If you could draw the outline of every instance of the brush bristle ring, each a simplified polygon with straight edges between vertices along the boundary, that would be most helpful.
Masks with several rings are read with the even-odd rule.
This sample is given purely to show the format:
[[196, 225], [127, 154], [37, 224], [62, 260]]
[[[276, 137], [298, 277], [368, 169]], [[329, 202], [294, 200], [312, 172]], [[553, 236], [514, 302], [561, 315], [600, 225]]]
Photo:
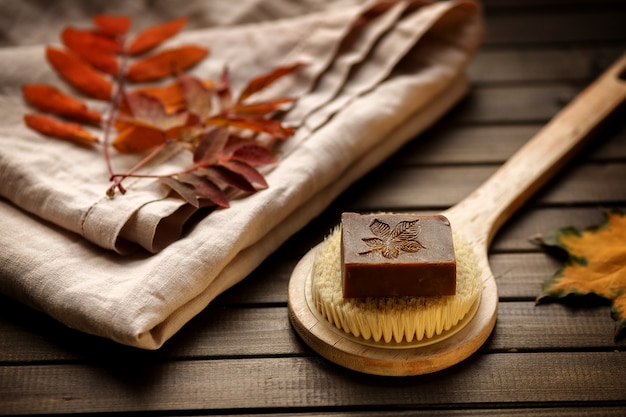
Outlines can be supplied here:
[[328, 322], [336, 328], [365, 342], [380, 343], [402, 346], [411, 346], [422, 343], [426, 344], [439, 340], [444, 336], [450, 336], [460, 329], [461, 325], [476, 311], [481, 291], [480, 275], [472, 248], [453, 234], [455, 251], [457, 260], [457, 294], [453, 296], [431, 297], [391, 297], [343, 298], [341, 284], [340, 228], [336, 228], [320, 245], [314, 260], [311, 276], [311, 295], [315, 310]]

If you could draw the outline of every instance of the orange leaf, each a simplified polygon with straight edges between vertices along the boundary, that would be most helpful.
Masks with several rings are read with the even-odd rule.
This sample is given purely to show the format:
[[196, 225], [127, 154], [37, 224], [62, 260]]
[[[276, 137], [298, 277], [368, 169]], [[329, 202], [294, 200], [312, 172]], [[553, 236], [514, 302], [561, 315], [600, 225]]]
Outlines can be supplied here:
[[253, 115], [262, 116], [273, 112], [282, 108], [286, 104], [292, 103], [296, 99], [287, 97], [270, 101], [250, 104], [236, 104], [227, 109], [231, 112], [241, 115]]
[[98, 138], [79, 124], [62, 122], [44, 115], [30, 114], [25, 114], [24, 119], [27, 126], [36, 131], [44, 135], [76, 142], [81, 144], [88, 145], [98, 142]]
[[78, 57], [69, 51], [48, 47], [46, 50], [46, 57], [55, 70], [70, 83], [81, 91], [93, 98], [104, 100], [109, 100], [111, 96], [113, 88], [111, 82]]
[[157, 46], [166, 40], [178, 33], [187, 22], [187, 18], [179, 18], [159, 25], [153, 26], [139, 33], [129, 46], [127, 52], [132, 55], [137, 55], [145, 52]]
[[132, 153], [143, 152], [162, 144], [165, 140], [165, 135], [160, 131], [149, 127], [129, 124], [126, 128], [120, 130], [118, 135], [114, 140], [112, 144], [117, 151], [121, 153]]
[[278, 67], [269, 73], [252, 79], [243, 90], [238, 99], [238, 103], [240, 103], [253, 94], [267, 87], [282, 77], [302, 67], [305, 64], [297, 63], [287, 66]]
[[122, 52], [122, 45], [120, 41], [102, 34], [89, 30], [81, 30], [70, 26], [64, 29], [61, 34], [61, 39], [63, 43], [71, 49], [72, 46], [78, 46], [83, 49], [87, 48], [91, 48], [111, 54], [116, 54]]
[[205, 120], [205, 125], [210, 125], [223, 126], [227, 125], [236, 128], [250, 130], [255, 132], [266, 133], [277, 139], [286, 139], [293, 135], [295, 129], [290, 127], [283, 126], [281, 122], [277, 120], [251, 117], [242, 117], [235, 115], [218, 115]]
[[89, 110], [84, 102], [65, 94], [51, 86], [36, 84], [26, 84], [22, 86], [23, 94], [26, 100], [32, 105], [38, 109], [45, 112], [52, 113], [78, 121], [92, 123], [99, 123], [101, 119], [101, 114], [95, 111]]
[[172, 49], [166, 50], [134, 63], [129, 67], [126, 78], [132, 82], [144, 82], [157, 80], [174, 74], [179, 71], [183, 71], [199, 62], [208, 54], [208, 50], [202, 47], [191, 45], [193, 46], [183, 46]]
[[94, 67], [108, 74], [115, 75], [118, 69], [118, 62], [114, 54], [121, 51], [121, 44], [111, 39], [90, 31], [79, 30], [69, 27], [62, 32], [61, 38], [63, 42], [68, 48]]
[[180, 85], [177, 81], [162, 87], [150, 87], [140, 88], [133, 90], [133, 93], [141, 93], [158, 99], [163, 105], [167, 114], [170, 114], [184, 110], [186, 105], [184, 96]]
[[115, 15], [99, 14], [101, 15], [96, 15], [93, 19], [94, 24], [105, 34], [109, 36], [115, 37], [122, 36], [127, 33], [131, 23], [131, 19], [127, 16]]
[[626, 215], [618, 212], [607, 213], [607, 218], [604, 224], [581, 231], [570, 228], [560, 229], [541, 239], [541, 243], [548, 247], [555, 247], [565, 250], [568, 258], [564, 266], [552, 279], [545, 283], [539, 302], [544, 301], [549, 298], [562, 299], [568, 296], [582, 296], [592, 294], [602, 297], [612, 302], [612, 316], [618, 323], [618, 332], [626, 328]]

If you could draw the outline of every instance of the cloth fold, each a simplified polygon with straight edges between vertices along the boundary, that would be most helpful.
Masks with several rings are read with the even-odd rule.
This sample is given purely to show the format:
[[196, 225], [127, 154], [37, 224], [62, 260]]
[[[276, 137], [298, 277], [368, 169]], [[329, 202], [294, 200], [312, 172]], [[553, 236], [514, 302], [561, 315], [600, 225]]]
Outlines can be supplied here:
[[[318, 9], [312, 13], [247, 24], [199, 28], [180, 34], [172, 43], [194, 43], [209, 46], [213, 54], [193, 70], [201, 77], [215, 77], [226, 62], [232, 69], [235, 90], [248, 79], [280, 65], [303, 61], [309, 64], [293, 81], [279, 82], [263, 94], [271, 96], [295, 93], [301, 98], [285, 117], [298, 131], [282, 147], [279, 163], [266, 176], [269, 188], [198, 219], [187, 233], [182, 233], [194, 210], [154, 181], [142, 179], [127, 182], [128, 194], [109, 200], [104, 194], [108, 178], [99, 153], [39, 136], [23, 127], [20, 116], [27, 110], [20, 97], [19, 85], [28, 82], [59, 83], [45, 67], [42, 48], [33, 46], [4, 47], [0, 52], [0, 74], [14, 84], [1, 87], [0, 106], [6, 114], [0, 122], [0, 229], [1, 291], [49, 314], [72, 327], [141, 348], [157, 349], [220, 293], [241, 280], [283, 242], [325, 208], [344, 189], [438, 119], [463, 96], [468, 87], [463, 71], [482, 38], [481, 10], [473, 0], [432, 3], [421, 1], [383, 1]], [[170, 154], [157, 169], [170, 172], [185, 161], [186, 154]], [[113, 163], [123, 166], [131, 163], [131, 155], [115, 155]], [[38, 67], [36, 74], [24, 70], [28, 67]]]

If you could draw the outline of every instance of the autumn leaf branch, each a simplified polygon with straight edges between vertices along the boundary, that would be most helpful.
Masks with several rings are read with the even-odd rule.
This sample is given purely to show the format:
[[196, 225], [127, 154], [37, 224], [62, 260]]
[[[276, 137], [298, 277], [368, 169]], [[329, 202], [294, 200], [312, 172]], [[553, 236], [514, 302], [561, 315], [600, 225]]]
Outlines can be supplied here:
[[[276, 142], [293, 136], [294, 130], [272, 117], [295, 100], [287, 96], [265, 101], [252, 101], [253, 96], [278, 80], [300, 68], [301, 64], [282, 66], [252, 79], [235, 98], [230, 83], [229, 69], [225, 68], [218, 80], [200, 79], [185, 72], [209, 55], [209, 49], [196, 45], [185, 45], [159, 49], [164, 42], [177, 34], [186, 23], [186, 18], [177, 19], [140, 31], [131, 41], [127, 41], [132, 19], [126, 16], [98, 15], [93, 20], [95, 27], [90, 29], [65, 28], [60, 35], [64, 48], [46, 47], [46, 59], [55, 71], [76, 90], [90, 98], [108, 102], [105, 114], [89, 108], [85, 102], [50, 85], [28, 84], [23, 85], [23, 95], [27, 102], [42, 113], [30, 113], [23, 116], [26, 125], [44, 135], [67, 140], [89, 147], [100, 144], [112, 184], [106, 192], [110, 197], [127, 192], [122, 182], [128, 177], [157, 179], [193, 206], [210, 205], [229, 207], [229, 197], [237, 193], [250, 194], [269, 186], [258, 168], [278, 162], [273, 148]], [[139, 172], [145, 167], [155, 163], [156, 157], [169, 147], [192, 152], [193, 165], [168, 174], [149, 174]], [[136, 153], [144, 155], [125, 173], [118, 173], [112, 163], [111, 148], [120, 153]]]

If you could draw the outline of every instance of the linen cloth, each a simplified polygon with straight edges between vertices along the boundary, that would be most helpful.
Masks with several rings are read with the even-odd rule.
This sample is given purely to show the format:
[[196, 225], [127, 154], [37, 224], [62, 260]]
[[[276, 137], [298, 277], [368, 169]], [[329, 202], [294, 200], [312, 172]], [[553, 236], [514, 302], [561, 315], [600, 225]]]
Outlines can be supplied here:
[[[216, 296], [245, 277], [277, 247], [320, 212], [348, 186], [434, 122], [461, 98], [469, 87], [463, 71], [482, 38], [482, 24], [479, 5], [469, 0], [431, 3], [422, 1], [328, 2], [308, 0], [295, 6], [289, 1], [245, 1], [237, 15], [227, 1], [183, 3], [192, 16], [190, 27], [169, 44], [191, 43], [209, 46], [212, 55], [192, 70], [198, 77], [215, 78], [227, 63], [235, 91], [249, 79], [275, 67], [296, 62], [308, 63], [296, 77], [286, 78], [261, 94], [272, 96], [294, 94], [300, 99], [285, 117], [297, 130], [281, 150], [279, 163], [266, 174], [269, 188], [204, 216], [183, 232], [194, 210], [155, 181], [146, 179], [125, 182], [129, 193], [110, 199], [104, 195], [108, 177], [101, 153], [37, 135], [22, 124], [22, 115], [29, 110], [19, 95], [22, 83], [44, 82], [64, 87], [45, 62], [41, 42], [49, 43], [64, 24], [86, 21], [96, 12], [141, 14], [138, 25], [149, 20], [152, 13], [162, 19], [179, 17], [166, 2], [91, 3], [60, 1], [58, 10], [49, 10], [48, 2], [0, 3], [0, 7], [21, 16], [3, 34], [0, 53], [0, 94], [0, 291], [47, 313], [71, 327], [145, 349], [157, 349]], [[46, 36], [23, 38], [20, 22], [30, 18], [51, 19]], [[172, 172], [184, 162], [185, 154], [170, 154], [157, 170]], [[113, 155], [113, 165], [128, 166], [134, 156]]]

